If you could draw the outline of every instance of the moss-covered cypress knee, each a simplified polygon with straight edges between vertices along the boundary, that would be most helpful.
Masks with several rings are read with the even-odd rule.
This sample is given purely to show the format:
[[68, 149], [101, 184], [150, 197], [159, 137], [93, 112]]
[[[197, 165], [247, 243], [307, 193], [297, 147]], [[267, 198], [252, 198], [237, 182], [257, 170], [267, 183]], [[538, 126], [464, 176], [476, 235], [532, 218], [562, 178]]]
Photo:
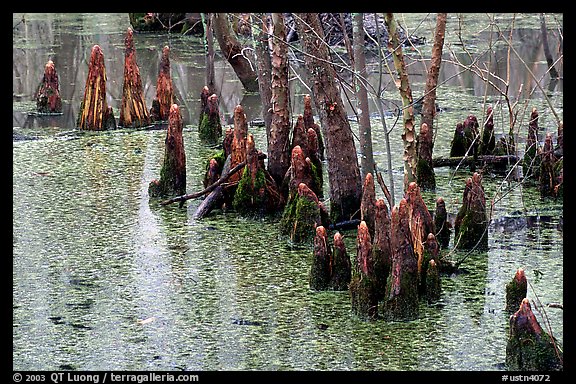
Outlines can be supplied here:
[[463, 194], [462, 205], [455, 220], [455, 247], [459, 249], [471, 250], [469, 249], [488, 250], [488, 222], [486, 210], [486, 202], [484, 190], [481, 184], [481, 177], [479, 173], [474, 173], [474, 175], [466, 181], [466, 185]]
[[550, 371], [563, 370], [563, 353], [560, 348], [555, 339], [541, 328], [532, 310], [528, 299], [526, 298], [521, 302], [519, 310], [510, 317], [509, 331], [506, 349], [506, 365], [508, 370], [525, 371]]
[[375, 221], [376, 199], [374, 179], [372, 173], [367, 173], [364, 180], [362, 192], [362, 196], [360, 209], [361, 215], [361, 220], [365, 222], [368, 228], [371, 238], [374, 238], [375, 226]]
[[316, 234], [314, 238], [314, 248], [312, 262], [309, 279], [310, 288], [314, 290], [324, 290], [328, 289], [330, 281], [332, 256], [331, 253], [331, 248], [328, 241], [326, 229], [322, 226], [318, 226], [316, 229]]
[[222, 129], [218, 104], [218, 96], [212, 93], [207, 99], [206, 111], [204, 112], [198, 128], [200, 140], [204, 143], [214, 145], [219, 143], [222, 139], [223, 134]]
[[363, 220], [358, 227], [357, 240], [357, 251], [356, 260], [354, 264], [354, 273], [349, 286], [351, 297], [352, 310], [358, 317], [368, 319], [373, 319], [377, 317], [378, 313], [378, 298], [374, 273], [374, 267], [372, 257], [372, 247], [370, 235], [366, 224]]
[[344, 243], [342, 235], [338, 232], [335, 232], [334, 239], [332, 257], [333, 262], [332, 265], [331, 277], [329, 285], [333, 290], [340, 291], [348, 290], [348, 286], [351, 280], [351, 262]]
[[392, 262], [391, 273], [388, 282], [384, 302], [384, 318], [389, 321], [408, 321], [418, 318], [419, 310], [418, 283], [418, 275], [417, 256], [415, 255], [410, 232], [408, 206], [407, 200], [403, 198], [400, 202], [398, 207], [392, 208], [391, 227], [391, 236]]
[[425, 281], [426, 287], [425, 292], [425, 296], [428, 303], [432, 303], [436, 302], [440, 299], [441, 289], [441, 281], [437, 264], [433, 258], [429, 262], [426, 272], [426, 277]]
[[523, 299], [527, 297], [527, 281], [526, 276], [523, 269], [519, 268], [516, 272], [514, 278], [510, 282], [506, 284], [506, 306], [505, 310], [511, 313], [517, 311], [521, 304]]

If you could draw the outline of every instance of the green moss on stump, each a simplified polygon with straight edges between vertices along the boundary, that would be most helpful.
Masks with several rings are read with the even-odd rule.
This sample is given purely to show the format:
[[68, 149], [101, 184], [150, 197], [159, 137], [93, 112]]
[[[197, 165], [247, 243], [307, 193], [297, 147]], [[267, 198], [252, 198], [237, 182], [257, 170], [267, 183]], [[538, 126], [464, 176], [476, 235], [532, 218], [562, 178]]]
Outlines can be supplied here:
[[258, 169], [253, 186], [250, 171], [246, 166], [243, 171], [243, 174], [237, 186], [233, 201], [233, 207], [240, 215], [260, 215], [265, 213], [265, 207], [267, 206], [266, 187], [265, 175], [263, 169]]
[[351, 305], [353, 313], [360, 318], [368, 320], [371, 319], [376, 319], [378, 315], [378, 299], [375, 282], [366, 275], [361, 272], [352, 277], [349, 287], [351, 298]]

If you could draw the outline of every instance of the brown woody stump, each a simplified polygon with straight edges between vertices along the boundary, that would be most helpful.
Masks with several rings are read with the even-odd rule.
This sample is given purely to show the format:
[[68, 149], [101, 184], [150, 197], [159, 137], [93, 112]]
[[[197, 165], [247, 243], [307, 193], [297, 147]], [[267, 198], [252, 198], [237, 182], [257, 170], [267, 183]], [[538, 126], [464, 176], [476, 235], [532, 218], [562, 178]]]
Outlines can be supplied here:
[[376, 200], [375, 209], [375, 218], [374, 223], [375, 227], [372, 250], [372, 258], [374, 262], [375, 283], [378, 300], [384, 299], [385, 295], [386, 286], [392, 263], [392, 255], [390, 241], [390, 235], [391, 225], [388, 210], [384, 200], [380, 198]]
[[77, 126], [82, 130], [103, 130], [116, 128], [116, 122], [113, 113], [112, 108], [107, 105], [106, 96], [106, 74], [104, 58], [102, 50], [98, 45], [94, 45], [91, 51], [88, 74], [83, 99], [77, 121]]
[[445, 203], [442, 197], [438, 197], [436, 201], [436, 206], [434, 218], [434, 223], [437, 233], [436, 237], [439, 244], [442, 249], [448, 248], [451, 234], [450, 226], [450, 222], [448, 221], [448, 217], [446, 208]]
[[48, 60], [47, 64], [45, 65], [45, 69], [42, 81], [39, 85], [36, 94], [36, 109], [38, 113], [45, 114], [58, 114], [62, 113], [62, 103], [59, 91], [59, 82], [58, 75], [52, 60]]
[[506, 284], [506, 306], [505, 310], [509, 312], [515, 312], [519, 308], [521, 304], [523, 299], [527, 297], [527, 289], [528, 285], [526, 277], [523, 269], [519, 268], [516, 272], [514, 278], [510, 282]]
[[[426, 240], [424, 244], [424, 249], [422, 261], [421, 266], [419, 263], [419, 294], [428, 298], [428, 293], [427, 291], [429, 283], [428, 270], [430, 263], [430, 261], [434, 261], [435, 268], [439, 268], [439, 252], [440, 250], [439, 245], [433, 233], [429, 233]], [[432, 296], [435, 296], [435, 293], [432, 293]], [[438, 290], [439, 288], [439, 281], [438, 283]], [[436, 275], [438, 272], [436, 270]]]
[[356, 246], [357, 250], [356, 261], [354, 265], [354, 272], [349, 287], [351, 298], [352, 311], [359, 317], [365, 319], [375, 319], [378, 315], [378, 298], [374, 276], [374, 267], [372, 257], [372, 247], [370, 234], [366, 222], [362, 221], [358, 227]]
[[426, 299], [429, 304], [436, 302], [440, 299], [441, 289], [441, 282], [438, 265], [434, 259], [430, 259], [427, 269], [425, 285], [426, 285], [425, 294]]
[[361, 213], [361, 221], [365, 222], [368, 228], [371, 238], [374, 238], [375, 232], [376, 199], [376, 196], [374, 180], [372, 173], [367, 173], [363, 185], [362, 196], [360, 209]]
[[538, 129], [539, 131], [538, 123], [539, 115], [536, 108], [534, 107], [531, 112], [526, 140], [525, 152], [523, 158], [523, 174], [525, 178], [532, 177], [538, 177], [539, 163], [540, 158], [537, 156], [538, 152]]
[[[288, 193], [288, 201], [292, 195], [295, 193], [299, 184], [303, 183], [310, 187], [315, 186], [314, 178], [312, 174], [312, 167], [311, 160], [305, 157], [303, 150], [299, 146], [295, 146], [292, 150], [291, 155], [291, 162], [284, 179], [283, 184], [287, 185]], [[313, 189], [317, 196], [316, 190]]]
[[539, 324], [532, 310], [528, 299], [524, 297], [517, 312], [511, 315], [509, 323], [509, 332], [506, 349], [506, 365], [508, 370], [519, 371], [554, 371], [563, 370], [563, 355], [552, 336], [545, 332]]
[[483, 250], [488, 250], [488, 221], [486, 211], [486, 202], [484, 190], [481, 184], [481, 178], [480, 174], [476, 172], [472, 177], [467, 179], [463, 194], [462, 205], [455, 219], [455, 236], [454, 238], [455, 248], [468, 250], [472, 249]]
[[436, 187], [435, 175], [434, 171], [432, 158], [433, 148], [433, 141], [432, 134], [427, 123], [423, 123], [420, 128], [416, 146], [418, 155], [418, 159], [416, 167], [416, 179], [420, 187], [424, 190], [434, 190]]
[[202, 118], [198, 128], [200, 140], [207, 144], [214, 145], [219, 143], [222, 139], [223, 135], [218, 102], [218, 98], [216, 94], [212, 94], [207, 98], [205, 110], [202, 113]]
[[204, 189], [216, 182], [220, 178], [222, 169], [222, 165], [218, 161], [216, 158], [210, 158], [208, 165], [203, 181]]
[[434, 222], [431, 215], [424, 202], [420, 192], [420, 189], [417, 183], [411, 182], [408, 186], [405, 198], [408, 204], [409, 222], [409, 226], [412, 238], [412, 243], [414, 247], [414, 252], [417, 256], [418, 264], [419, 281], [422, 281], [423, 274], [423, 270], [427, 264], [425, 260], [425, 244], [428, 238], [428, 234], [435, 233]]
[[331, 277], [331, 262], [332, 260], [331, 249], [328, 242], [327, 233], [326, 229], [322, 226], [318, 226], [315, 231], [313, 257], [310, 273], [309, 280], [310, 289], [317, 290], [327, 290], [329, 286]]
[[554, 149], [552, 139], [552, 133], [548, 132], [546, 135], [543, 148], [539, 155], [539, 188], [541, 197], [557, 197], [558, 193], [558, 188], [554, 188], [560, 184], [558, 178], [560, 175], [560, 171], [563, 167], [563, 161], [559, 162], [554, 153]]
[[170, 62], [169, 56], [170, 50], [169, 46], [165, 46], [162, 51], [158, 77], [156, 87], [156, 96], [153, 101], [150, 111], [150, 117], [152, 122], [163, 122], [168, 120], [171, 105], [174, 103], [174, 96], [173, 85], [171, 77]]
[[307, 128], [305, 127], [303, 115], [298, 115], [295, 123], [293, 129], [291, 148], [293, 148], [296, 146], [300, 146], [304, 154], [304, 156], [309, 157]]
[[309, 127], [307, 131], [308, 143], [308, 157], [311, 163], [311, 170], [313, 178], [313, 184], [316, 188], [313, 188], [316, 192], [319, 198], [323, 198], [323, 167], [319, 152], [318, 141], [318, 137], [315, 130]]
[[342, 235], [337, 231], [334, 236], [331, 272], [329, 287], [336, 291], [343, 291], [348, 290], [348, 286], [351, 280], [351, 262], [344, 243]]
[[124, 73], [123, 91], [119, 122], [118, 125], [122, 127], [133, 128], [145, 127], [151, 124], [150, 115], [145, 103], [142, 81], [136, 59], [136, 51], [134, 46], [132, 29], [128, 27], [125, 39], [125, 50]]
[[479, 146], [479, 155], [493, 155], [496, 145], [494, 133], [493, 110], [491, 106], [488, 106], [486, 113], [486, 121], [483, 128], [482, 135], [482, 139]]
[[304, 97], [304, 110], [303, 115], [304, 125], [306, 129], [313, 128], [317, 136], [318, 142], [318, 155], [320, 160], [324, 160], [324, 152], [325, 148], [323, 139], [321, 133], [320, 126], [314, 122], [314, 119], [312, 109], [312, 100], [310, 95], [306, 94]]
[[418, 271], [417, 258], [413, 247], [409, 221], [408, 202], [403, 198], [400, 202], [398, 207], [395, 206], [392, 210], [391, 221], [391, 238], [392, 260], [391, 272], [387, 286], [384, 302], [383, 311], [384, 309], [383, 317], [389, 321], [408, 321], [418, 318], [419, 310], [418, 281]]
[[[243, 108], [241, 105], [237, 105], [234, 110], [233, 118], [234, 124], [233, 134], [230, 148], [231, 162], [230, 167], [233, 168], [237, 165], [246, 160], [246, 140], [248, 133], [248, 126]], [[241, 171], [231, 176], [228, 181], [229, 183], [238, 182], [242, 175]]]
[[246, 216], [261, 216], [265, 214], [277, 211], [279, 206], [283, 206], [283, 199], [278, 190], [275, 183], [265, 169], [258, 157], [258, 152], [255, 147], [253, 136], [249, 133], [246, 139], [246, 164], [243, 171], [242, 178], [240, 179], [235, 191], [232, 206], [240, 214]]
[[462, 123], [458, 122], [456, 126], [451, 144], [450, 157], [460, 157], [465, 155], [467, 147], [465, 146], [464, 133], [464, 128]]
[[[475, 159], [478, 155], [478, 140], [474, 140], [478, 135], [478, 131], [479, 125], [476, 117], [472, 114], [470, 114], [463, 123], [458, 123], [456, 127], [453, 139], [451, 145], [450, 157], [455, 157], [464, 156], [465, 154], [473, 156]], [[473, 162], [470, 166], [472, 170], [476, 167]]]
[[304, 243], [309, 242], [314, 238], [315, 228], [321, 225], [326, 227], [328, 214], [324, 206], [318, 199], [316, 195], [306, 184], [301, 182], [295, 192], [290, 195], [283, 212], [280, 224], [280, 231], [282, 235], [288, 236], [293, 243]]
[[174, 195], [184, 195], [186, 188], [186, 160], [182, 132], [183, 128], [182, 117], [179, 108], [177, 104], [173, 104], [170, 110], [168, 127], [166, 131], [164, 161], [160, 173], [160, 180], [154, 180], [150, 183], [148, 191], [150, 197], [162, 197]]

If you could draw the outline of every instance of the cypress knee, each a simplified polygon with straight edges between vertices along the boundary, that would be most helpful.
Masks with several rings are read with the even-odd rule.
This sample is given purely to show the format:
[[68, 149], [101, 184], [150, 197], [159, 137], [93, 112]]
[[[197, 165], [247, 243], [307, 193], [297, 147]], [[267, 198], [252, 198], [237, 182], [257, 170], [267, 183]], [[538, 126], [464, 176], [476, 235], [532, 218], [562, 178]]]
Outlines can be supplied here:
[[150, 125], [151, 122], [148, 109], [146, 107], [143, 91], [143, 87], [141, 78], [136, 60], [136, 51], [134, 46], [132, 29], [129, 26], [125, 39], [125, 50], [124, 73], [123, 91], [119, 122], [119, 126], [124, 127], [137, 128]]
[[363, 220], [358, 227], [357, 239], [356, 243], [357, 247], [357, 253], [356, 260], [354, 264], [354, 274], [349, 285], [351, 299], [352, 311], [359, 317], [365, 319], [375, 319], [378, 314], [378, 298], [376, 290], [374, 275], [374, 267], [371, 252], [372, 247], [371, 240], [368, 228], [365, 222]]
[[374, 179], [372, 173], [367, 173], [364, 180], [362, 193], [361, 206], [360, 208], [361, 212], [361, 220], [366, 222], [371, 238], [375, 237], [374, 236], [375, 228], [375, 213], [376, 197]]
[[528, 299], [524, 298], [521, 303], [519, 309], [510, 318], [509, 331], [506, 349], [506, 365], [508, 370], [523, 371], [552, 371], [563, 370], [563, 354], [553, 337], [543, 330], [533, 313]]
[[392, 261], [392, 256], [390, 242], [390, 218], [388, 212], [388, 208], [385, 203], [383, 198], [379, 198], [376, 202], [375, 206], [374, 235], [372, 250], [372, 256], [374, 263], [375, 281], [378, 300], [384, 299], [387, 280], [390, 272]]
[[515, 312], [519, 308], [521, 303], [523, 299], [527, 297], [527, 280], [523, 269], [519, 268], [516, 272], [514, 278], [510, 282], [506, 284], [506, 306], [505, 310], [509, 312]]
[[471, 250], [469, 249], [488, 250], [488, 221], [486, 211], [486, 203], [484, 190], [481, 184], [481, 175], [475, 172], [472, 177], [467, 180], [462, 199], [462, 205], [455, 220], [455, 247], [459, 249]]
[[447, 214], [445, 203], [442, 197], [438, 197], [436, 201], [436, 208], [434, 218], [434, 224], [436, 231], [436, 237], [441, 248], [443, 249], [448, 248], [451, 234], [450, 225]]
[[303, 115], [304, 125], [306, 129], [312, 128], [315, 132], [317, 136], [318, 144], [318, 153], [320, 160], [324, 160], [324, 152], [325, 148], [324, 141], [321, 134], [321, 130], [319, 125], [315, 123], [312, 108], [312, 100], [310, 95], [306, 94], [304, 97], [304, 110]]
[[43, 114], [58, 114], [62, 113], [62, 103], [59, 91], [59, 82], [58, 75], [52, 60], [48, 60], [45, 66], [45, 69], [42, 81], [38, 87], [36, 94], [36, 111]]
[[334, 236], [332, 259], [333, 260], [332, 264], [331, 277], [329, 285], [334, 291], [344, 291], [348, 289], [348, 286], [351, 280], [351, 262], [344, 243], [342, 235], [337, 231]]
[[160, 174], [160, 180], [153, 180], [149, 186], [149, 196], [154, 197], [176, 195], [181, 195], [185, 194], [186, 186], [186, 160], [182, 132], [183, 126], [181, 113], [177, 104], [173, 104], [170, 109], [169, 122], [166, 134], [164, 159]]
[[199, 127], [199, 137], [201, 141], [207, 144], [214, 145], [218, 144], [222, 139], [223, 134], [222, 129], [218, 102], [218, 98], [216, 94], [212, 94], [207, 100], [206, 112], [204, 115]]
[[441, 287], [441, 283], [438, 266], [434, 259], [431, 259], [427, 268], [425, 285], [426, 283], [425, 295], [426, 299], [429, 304], [436, 302], [440, 299]]
[[331, 262], [332, 260], [331, 249], [328, 242], [326, 229], [322, 226], [318, 226], [316, 229], [316, 234], [314, 238], [314, 248], [312, 264], [311, 266], [309, 280], [310, 288], [314, 290], [325, 290], [329, 287], [331, 275]]
[[418, 318], [419, 310], [418, 283], [418, 274], [417, 257], [414, 252], [409, 224], [408, 204], [404, 197], [400, 202], [398, 207], [392, 208], [391, 228], [392, 266], [384, 301], [384, 318], [389, 321], [408, 321]]
[[170, 108], [175, 101], [174, 96], [173, 85], [171, 77], [170, 62], [169, 56], [170, 50], [169, 46], [165, 46], [162, 51], [158, 77], [156, 87], [156, 96], [153, 101], [150, 113], [151, 121], [156, 122], [168, 121]]
[[103, 50], [98, 45], [94, 45], [91, 51], [88, 73], [83, 100], [81, 103], [80, 110], [77, 121], [77, 124], [80, 130], [103, 130], [116, 128], [116, 122], [112, 112], [112, 108], [107, 105], [106, 96], [106, 74]]

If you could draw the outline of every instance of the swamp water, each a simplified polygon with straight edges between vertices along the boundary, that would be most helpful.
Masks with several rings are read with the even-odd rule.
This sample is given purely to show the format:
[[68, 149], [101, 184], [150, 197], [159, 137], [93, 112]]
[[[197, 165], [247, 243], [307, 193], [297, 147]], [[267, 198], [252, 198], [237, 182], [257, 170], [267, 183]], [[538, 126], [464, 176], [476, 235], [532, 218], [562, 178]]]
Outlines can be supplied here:
[[[13, 370], [456, 370], [503, 370], [508, 326], [504, 288], [519, 267], [525, 268], [529, 283], [528, 298], [542, 304], [545, 314], [535, 311], [542, 327], [549, 323], [554, 336], [563, 343], [563, 310], [545, 307], [548, 303], [563, 303], [563, 201], [541, 200], [537, 189], [504, 180], [504, 176], [485, 174], [483, 181], [487, 197], [496, 201], [489, 231], [489, 251], [468, 253], [450, 249], [453, 261], [467, 257], [462, 266], [466, 273], [442, 278], [442, 299], [434, 307], [421, 303], [419, 320], [400, 323], [358, 320], [351, 312], [349, 292], [313, 292], [307, 287], [312, 247], [294, 247], [278, 235], [278, 217], [255, 220], [217, 211], [201, 221], [191, 218], [200, 200], [189, 200], [182, 210], [175, 204], [164, 208], [148, 198], [148, 182], [158, 177], [163, 157], [165, 130], [121, 130], [79, 133], [74, 126], [85, 85], [90, 48], [97, 43], [103, 48], [107, 69], [109, 103], [118, 118], [123, 74], [123, 38], [129, 23], [127, 14], [68, 14], [26, 15], [14, 14], [13, 189]], [[135, 34], [135, 42], [148, 108], [154, 95], [161, 47], [170, 44], [172, 76], [184, 117], [188, 192], [201, 190], [204, 163], [212, 150], [201, 145], [197, 137], [199, 96], [204, 80], [204, 52], [199, 38], [162, 34]], [[448, 80], [438, 88], [438, 102], [446, 111], [439, 113], [434, 156], [447, 156], [455, 124], [472, 112], [480, 118], [484, 93], [470, 76], [449, 79], [456, 66], [445, 65], [440, 77]], [[259, 117], [258, 95], [245, 95], [228, 64], [218, 59], [216, 73], [221, 93], [221, 110], [226, 120], [236, 104], [243, 104], [249, 120]], [[56, 63], [64, 106], [63, 115], [35, 117], [33, 96], [49, 57]], [[423, 195], [431, 210], [436, 196], [444, 197], [449, 213], [456, 215], [468, 169], [436, 168], [437, 191]], [[401, 121], [391, 133], [396, 202], [402, 194]], [[541, 131], [556, 126], [542, 95], [536, 92], [528, 102], [520, 134], [525, 134], [530, 107], [539, 108]], [[378, 119], [372, 119], [375, 159], [388, 184], [384, 130]], [[547, 94], [557, 112], [562, 115], [562, 93], [560, 84]], [[249, 127], [259, 149], [266, 150], [265, 128]], [[300, 96], [308, 91], [294, 80], [294, 111], [302, 111]], [[523, 18], [521, 33], [538, 35], [538, 23]], [[355, 231], [345, 232], [349, 255], [355, 257]], [[535, 73], [544, 73], [546, 64], [542, 56], [529, 63]], [[531, 52], [534, 39], [519, 39], [517, 50]], [[424, 77], [411, 77], [413, 91], [422, 93]], [[506, 130], [506, 118], [495, 119], [497, 133]], [[524, 73], [522, 65], [515, 61], [514, 74]], [[387, 129], [392, 127], [397, 117], [386, 117]], [[488, 95], [489, 103], [501, 102], [498, 95]], [[394, 90], [387, 90], [390, 99], [400, 101]], [[514, 75], [510, 82], [523, 82], [520, 75]], [[416, 21], [427, 15], [408, 15]]]

